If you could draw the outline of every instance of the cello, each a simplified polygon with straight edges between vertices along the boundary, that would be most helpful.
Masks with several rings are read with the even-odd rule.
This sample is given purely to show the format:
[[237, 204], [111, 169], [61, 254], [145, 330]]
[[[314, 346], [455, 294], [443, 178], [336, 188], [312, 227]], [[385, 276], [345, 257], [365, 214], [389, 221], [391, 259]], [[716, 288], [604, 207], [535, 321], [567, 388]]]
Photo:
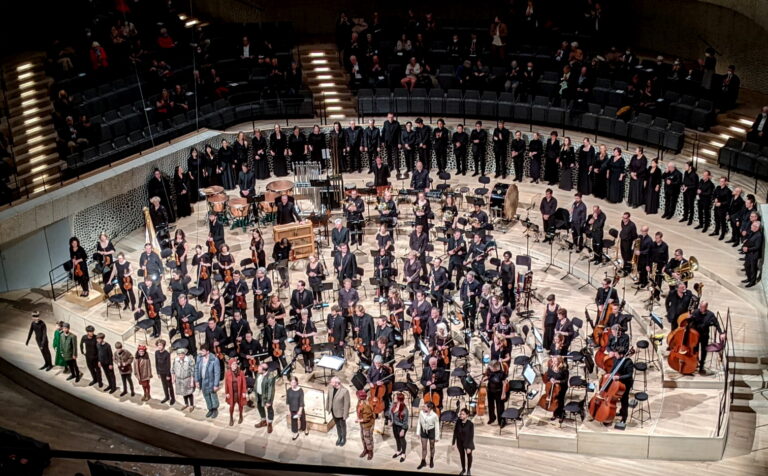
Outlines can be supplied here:
[[394, 372], [390, 374], [383, 378], [380, 386], [378, 383], [372, 383], [369, 390], [369, 402], [375, 414], [378, 415], [382, 413], [385, 409], [385, 403], [384, 398], [388, 392], [389, 384], [383, 382], [394, 376]]
[[692, 327], [692, 321], [688, 313], [684, 313], [680, 317], [681, 326], [669, 333], [667, 341], [670, 352], [667, 360], [670, 367], [684, 375], [691, 375], [698, 369], [698, 352], [695, 350], [699, 342], [700, 338], [699, 332]]
[[538, 402], [538, 406], [549, 412], [554, 412], [558, 409], [559, 403], [557, 396], [558, 396], [561, 390], [561, 383], [554, 383], [550, 380], [546, 382], [545, 391]]
[[625, 355], [610, 373], [605, 373], [600, 381], [599, 391], [590, 399], [588, 410], [591, 417], [601, 423], [608, 423], [612, 422], [616, 415], [618, 402], [626, 391], [626, 385], [618, 380], [612, 379], [632, 352], [632, 350], [626, 355]]
[[431, 402], [434, 406], [434, 410], [439, 417], [440, 415], [440, 411], [439, 407], [441, 402], [441, 397], [440, 393], [433, 390], [429, 389], [427, 393], [424, 394], [423, 399], [423, 403], [427, 403]]

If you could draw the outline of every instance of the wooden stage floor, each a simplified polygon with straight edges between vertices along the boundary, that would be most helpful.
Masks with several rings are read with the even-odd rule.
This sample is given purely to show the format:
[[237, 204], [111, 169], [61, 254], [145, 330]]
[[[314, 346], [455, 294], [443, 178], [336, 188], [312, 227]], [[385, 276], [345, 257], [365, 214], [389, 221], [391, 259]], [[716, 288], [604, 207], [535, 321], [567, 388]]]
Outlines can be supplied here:
[[[639, 474], [691, 470], [705, 472], [716, 469], [727, 474], [764, 474], [767, 458], [760, 451], [756, 457], [751, 450], [764, 448], [768, 436], [760, 423], [725, 417], [724, 423], [739, 434], [729, 442], [730, 449], [739, 448], [740, 459], [729, 466], [728, 459], [714, 463], [677, 463], [663, 460], [707, 461], [733, 457], [725, 447], [726, 428], [717, 435], [718, 409], [722, 396], [723, 376], [713, 359], [709, 376], [680, 377], [652, 368], [647, 373], [647, 390], [652, 418], [641, 426], [634, 418], [623, 432], [591, 422], [567, 420], [561, 427], [538, 407], [518, 422], [517, 437], [513, 424], [501, 431], [475, 417], [478, 448], [473, 469], [477, 475], [514, 468], [523, 474], [541, 473], [537, 468], [572, 470], [571, 463], [580, 464], [580, 472], [592, 473], [589, 463], [608, 468], [606, 454], [617, 454], [624, 458], [651, 459], [648, 463], [628, 461], [626, 468]], [[58, 369], [46, 375], [50, 384], [129, 418], [206, 443], [253, 456], [280, 461], [316, 464], [337, 464], [366, 467], [356, 456], [360, 449], [358, 430], [350, 418], [348, 445], [341, 450], [335, 447], [335, 430], [325, 434], [314, 432], [293, 442], [285, 418], [284, 387], [277, 385], [275, 432], [268, 436], [265, 430], [252, 427], [258, 420], [256, 409], [247, 409], [244, 424], [230, 428], [224, 407], [215, 421], [205, 420], [201, 395], [196, 398], [197, 409], [192, 413], [183, 413], [159, 404], [160, 382], [153, 382], [153, 400], [147, 402], [105, 394], [87, 386], [88, 377], [76, 385], [66, 382]], [[738, 255], [735, 249], [678, 223], [647, 216], [640, 209], [631, 211], [638, 227], [648, 223], [652, 233], [661, 229], [671, 249], [683, 247], [686, 256], [696, 256], [702, 266], [694, 281], [704, 283], [704, 298], [715, 312], [731, 311], [736, 355], [759, 355], [766, 347], [765, 298], [757, 288], [743, 289], [736, 284], [743, 278], [736, 271]], [[104, 303], [87, 309], [63, 298], [53, 303], [35, 291], [6, 294], [0, 304], [7, 311], [0, 325], [5, 359], [35, 377], [44, 375], [37, 371], [39, 356], [34, 348], [17, 346], [26, 336], [28, 311], [40, 308], [52, 331], [54, 318], [69, 320], [78, 336], [88, 323], [105, 333], [110, 344], [122, 339], [131, 350], [145, 339], [143, 332], [134, 337], [132, 312], [123, 312], [121, 319], [112, 308], [107, 319]], [[529, 240], [533, 263], [535, 295], [540, 298], [553, 292], [573, 316], [583, 317], [584, 309], [592, 306], [595, 290], [585, 283], [597, 284], [613, 268], [590, 266], [575, 253], [570, 257], [571, 273], [567, 276], [569, 252], [555, 243], [550, 268], [550, 246]], [[415, 469], [421, 456], [417, 440], [410, 431], [408, 461], [402, 465], [392, 463], [394, 444], [390, 429], [377, 422], [375, 466], [392, 469]], [[618, 286], [627, 301], [627, 310], [635, 315], [632, 326], [633, 341], [647, 337], [648, 312], [645, 306], [648, 293]], [[191, 244], [203, 243], [207, 234], [204, 204], [198, 203], [193, 217], [183, 219], [176, 225], [184, 230]], [[500, 253], [508, 249], [515, 255], [526, 253], [526, 242], [519, 222], [506, 231], [494, 231]], [[438, 445], [435, 471], [452, 472], [458, 469], [458, 456], [449, 448], [451, 425], [444, 426], [444, 439]], [[136, 264], [144, 242], [144, 230], [138, 230], [116, 243], [117, 250], [127, 252], [130, 261]], [[225, 234], [238, 260], [248, 256], [248, 234], [238, 229]], [[606, 228], [617, 227], [624, 207], [585, 197], [588, 206], [599, 203], [608, 217]], [[372, 265], [369, 254], [375, 230], [372, 225], [357, 260], [369, 277]], [[520, 184], [520, 214], [533, 197], [543, 193], [544, 185]], [[379, 313], [373, 299], [375, 292], [368, 284], [367, 297], [362, 291], [363, 303], [373, 316]], [[454, 188], [479, 186], [471, 176], [451, 179]], [[345, 173], [344, 182], [363, 186], [370, 176]], [[561, 207], [569, 208], [573, 192], [555, 191]], [[356, 362], [350, 362], [341, 373], [346, 385], [357, 367]], [[402, 230], [397, 242], [398, 257], [407, 246], [407, 230]], [[290, 274], [291, 284], [305, 277], [302, 262]], [[470, 359], [472, 376], [481, 373], [479, 360]], [[271, 231], [265, 227], [266, 251], [272, 251]], [[529, 218], [539, 224], [538, 198]], [[540, 316], [544, 305], [534, 300], [530, 306]], [[509, 405], [522, 406], [522, 397], [512, 396]], [[322, 257], [330, 264], [329, 248], [321, 248]], [[296, 373], [305, 384], [307, 377], [299, 365]], [[401, 358], [411, 346], [406, 345], [398, 353]], [[635, 391], [642, 385], [642, 376], [638, 376]], [[475, 337], [472, 349], [482, 346]], [[534, 318], [534, 324], [541, 327], [541, 318]], [[440, 254], [442, 245], [438, 243], [435, 254]], [[584, 396], [574, 392], [573, 401]], [[405, 380], [400, 370], [396, 380]], [[502, 448], [506, 458], [497, 457]]]

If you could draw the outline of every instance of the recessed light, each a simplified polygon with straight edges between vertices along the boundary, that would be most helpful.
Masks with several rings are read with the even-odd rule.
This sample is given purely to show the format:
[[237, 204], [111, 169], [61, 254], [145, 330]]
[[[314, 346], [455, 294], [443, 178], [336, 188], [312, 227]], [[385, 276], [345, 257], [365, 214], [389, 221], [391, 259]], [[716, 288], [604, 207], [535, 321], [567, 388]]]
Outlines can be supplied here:
[[325, 59], [316, 59], [311, 61], [311, 64], [328, 64], [328, 61]]
[[333, 76], [329, 74], [324, 74], [326, 75], [319, 75], [318, 74], [317, 79], [321, 80], [325, 80], [332, 79]]
[[17, 66], [16, 71], [17, 69], [17, 72], [25, 71], [26, 70], [32, 68], [33, 64], [31, 63], [24, 63], [24, 64]]
[[310, 52], [309, 55], [311, 57], [320, 57], [325, 56], [325, 53], [321, 51], [317, 51], [313, 52]]
[[734, 126], [730, 126], [729, 129], [735, 132], [741, 133], [745, 133], [746, 131], [745, 129], [740, 127]]
[[716, 155], [718, 154], [714, 151], [709, 149], [702, 149], [701, 152], [708, 155]]
[[36, 107], [32, 107], [23, 111], [22, 115], [26, 115], [25, 116], [34, 114], [38, 112], [39, 110], [40, 109]]
[[336, 83], [334, 82], [323, 82], [325, 83], [320, 83], [319, 86], [321, 88], [332, 88], [336, 86]]

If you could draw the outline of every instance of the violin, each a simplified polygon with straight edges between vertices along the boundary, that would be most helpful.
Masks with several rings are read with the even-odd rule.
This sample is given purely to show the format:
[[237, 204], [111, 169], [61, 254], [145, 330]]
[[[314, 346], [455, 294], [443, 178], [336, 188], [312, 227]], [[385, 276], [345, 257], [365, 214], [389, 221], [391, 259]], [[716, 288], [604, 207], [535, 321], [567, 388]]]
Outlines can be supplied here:
[[208, 253], [215, 255], [218, 251], [214, 242], [213, 239], [208, 239], [210, 240], [207, 240], [208, 249]]
[[312, 348], [312, 345], [309, 337], [303, 337], [301, 340], [301, 348], [302, 352], [311, 352]]
[[183, 321], [182, 326], [183, 333], [185, 337], [192, 337], [193, 335], [193, 331], [189, 322], [184, 322]]
[[227, 268], [225, 269], [224, 270], [224, 281], [228, 284], [233, 278], [233, 273], [231, 268]]
[[133, 282], [131, 277], [129, 276], [124, 276], [122, 279], [123, 284], [123, 288], [126, 290], [131, 290], [133, 286]]
[[214, 348], [214, 352], [216, 356], [219, 360], [223, 360], [224, 358], [224, 356], [221, 350], [221, 349], [220, 345], [217, 344]]
[[154, 303], [147, 303], [147, 314], [149, 318], [153, 319], [157, 318], [158, 314], [156, 309]]
[[392, 313], [391, 315], [390, 313], [390, 322], [393, 328], [397, 330], [397, 331], [401, 331], [399, 321], [396, 314]]
[[235, 298], [235, 302], [238, 309], [246, 309], [246, 300], [244, 295], [236, 295]]
[[363, 353], [365, 352], [365, 347], [363, 343], [363, 339], [360, 337], [355, 337], [353, 341], [353, 346], [358, 352]]
[[561, 383], [554, 383], [550, 380], [546, 382], [545, 391], [539, 401], [538, 406], [549, 412], [555, 412], [559, 406], [558, 396], [561, 390]]
[[250, 371], [254, 372], [254, 373], [258, 371], [258, 363], [256, 358], [250, 358], [252, 359], [248, 359], [248, 367]]
[[278, 343], [273, 343], [272, 346], [272, 355], [277, 358], [281, 357], [283, 355], [283, 351], [280, 346], [280, 345], [279, 341]]
[[418, 317], [413, 317], [412, 320], [412, 333], [415, 335], [421, 335], [423, 332], [421, 325], [421, 319]]
[[256, 240], [252, 239], [251, 242], [251, 258], [254, 265], [258, 268], [259, 264], [259, 262], [256, 244]]
[[104, 267], [108, 267], [111, 266], [112, 262], [112, 257], [110, 254], [106, 254], [105, 256], [104, 254]]
[[441, 350], [441, 357], [443, 361], [443, 362], [447, 367], [450, 363], [450, 358], [449, 349], [447, 346]]
[[214, 308], [212, 308], [211, 311], [211, 318], [213, 318], [217, 324], [219, 321], [218, 310]]
[[209, 279], [210, 276], [209, 275], [208, 267], [206, 266], [201, 265], [200, 275], [200, 279], [205, 280]]
[[692, 327], [692, 322], [687, 312], [680, 317], [687, 316], [686, 318], [681, 320], [683, 326], [676, 329], [667, 336], [667, 341], [670, 352], [667, 360], [670, 367], [684, 375], [691, 375], [698, 369], [698, 353], [695, 349], [699, 342], [700, 338], [700, 333]]
[[73, 273], [75, 277], [80, 278], [84, 276], [84, 272], [81, 265], [81, 262], [79, 262], [75, 265]]

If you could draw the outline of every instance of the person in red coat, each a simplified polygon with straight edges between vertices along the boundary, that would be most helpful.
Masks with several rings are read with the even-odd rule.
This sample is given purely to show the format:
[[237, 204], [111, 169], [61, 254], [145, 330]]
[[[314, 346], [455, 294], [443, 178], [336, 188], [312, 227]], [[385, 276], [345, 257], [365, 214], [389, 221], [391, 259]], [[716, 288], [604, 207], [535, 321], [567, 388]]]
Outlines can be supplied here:
[[229, 362], [229, 368], [226, 372], [225, 377], [225, 385], [226, 401], [229, 406], [230, 420], [229, 425], [234, 426], [234, 419], [233, 417], [235, 405], [238, 405], [239, 415], [238, 424], [243, 423], [243, 408], [246, 404], [247, 396], [247, 391], [245, 375], [241, 370], [239, 364], [238, 359], [231, 359]]

